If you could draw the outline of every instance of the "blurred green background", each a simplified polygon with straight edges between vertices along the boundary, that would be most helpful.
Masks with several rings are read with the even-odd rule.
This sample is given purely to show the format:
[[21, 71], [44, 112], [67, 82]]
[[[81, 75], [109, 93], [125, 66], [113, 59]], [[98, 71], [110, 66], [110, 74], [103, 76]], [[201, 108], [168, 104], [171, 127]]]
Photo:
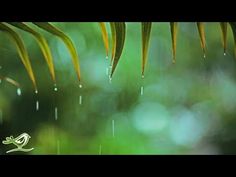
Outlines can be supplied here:
[[[141, 80], [141, 23], [127, 23], [127, 35], [123, 53], [111, 83], [109, 81], [107, 70], [109, 63], [105, 58], [105, 52], [100, 29], [98, 23], [53, 23], [71, 37], [77, 49], [80, 58], [82, 82], [84, 87], [80, 88], [69, 54], [65, 46], [58, 38], [38, 29], [41, 33], [45, 35], [50, 45], [54, 60], [58, 89], [56, 93], [43, 56], [34, 38], [29, 34], [16, 29], [22, 37], [28, 50], [37, 81], [39, 94], [35, 94], [30, 80], [18, 56], [15, 46], [4, 32], [0, 32], [0, 75], [11, 77], [21, 84], [21, 96], [17, 96], [17, 88], [3, 80], [0, 84], [0, 136], [1, 142], [7, 136], [13, 135], [15, 137], [24, 132], [30, 133], [31, 139], [26, 147], [35, 149], [28, 153], [15, 152], [11, 154], [236, 154], [236, 64], [233, 51], [234, 47], [231, 29], [228, 28], [228, 43], [227, 56], [223, 55], [221, 32], [219, 23], [205, 23], [207, 46], [206, 58], [204, 60], [197, 29], [195, 23], [179, 23], [177, 46], [177, 63], [172, 65], [171, 40], [169, 23], [154, 23], [151, 36], [149, 55], [145, 78]], [[4, 145], [0, 143], [0, 154], [4, 154], [8, 150], [14, 148], [14, 145]], [[39, 104], [39, 110], [35, 110], [37, 100]], [[140, 93], [143, 85], [143, 94]]]

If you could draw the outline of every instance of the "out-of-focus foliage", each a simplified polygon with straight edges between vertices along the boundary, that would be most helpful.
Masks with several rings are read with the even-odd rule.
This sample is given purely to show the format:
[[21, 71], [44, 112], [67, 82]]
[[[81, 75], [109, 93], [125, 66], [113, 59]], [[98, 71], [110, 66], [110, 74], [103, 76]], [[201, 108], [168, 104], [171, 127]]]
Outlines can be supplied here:
[[[80, 68], [83, 75], [83, 85], [81, 89], [76, 82], [71, 57], [65, 45], [54, 36], [43, 30], [39, 32], [46, 38], [52, 53], [57, 81], [58, 90], [54, 92], [54, 86], [51, 80], [50, 73], [44, 60], [44, 56], [39, 49], [32, 35], [21, 30], [16, 31], [21, 35], [30, 57], [33, 70], [37, 79], [38, 95], [34, 94], [32, 87], [14, 45], [8, 42], [9, 38], [2, 32], [0, 38], [0, 76], [12, 78], [21, 84], [21, 96], [17, 96], [16, 87], [1, 79], [0, 84], [0, 139], [2, 140], [11, 135], [16, 136], [24, 132], [32, 136], [27, 146], [36, 148], [28, 154], [222, 154], [235, 153], [236, 143], [235, 129], [236, 123], [235, 117], [236, 113], [236, 67], [234, 55], [234, 38], [232, 33], [228, 31], [226, 56], [222, 48], [221, 26], [217, 23], [204, 23], [207, 52], [206, 58], [203, 60], [202, 48], [199, 44], [199, 34], [195, 23], [178, 23], [178, 44], [175, 48], [178, 52], [176, 65], [172, 65], [172, 43], [169, 23], [152, 23], [152, 33], [150, 34], [148, 63], [145, 68], [145, 79], [141, 79], [140, 75], [141, 71], [142, 42], [141, 23], [126, 23], [126, 39], [119, 65], [116, 69], [116, 73], [110, 84], [108, 72], [111, 62], [105, 59], [104, 45], [101, 30], [97, 23], [53, 23], [73, 40], [74, 45], [80, 56]], [[5, 154], [11, 147], [0, 144], [0, 153]], [[36, 103], [38, 99], [40, 109], [36, 112]], [[141, 86], [144, 86], [143, 95], [139, 94]], [[111, 37], [111, 31], [108, 27], [107, 33]], [[58, 115], [55, 121], [55, 111]]]

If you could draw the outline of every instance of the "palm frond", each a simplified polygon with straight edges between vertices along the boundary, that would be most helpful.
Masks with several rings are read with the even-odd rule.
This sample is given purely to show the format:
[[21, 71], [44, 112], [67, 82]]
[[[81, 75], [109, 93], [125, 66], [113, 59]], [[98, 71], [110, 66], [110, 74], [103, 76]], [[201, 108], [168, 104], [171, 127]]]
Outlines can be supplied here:
[[49, 69], [52, 79], [56, 85], [56, 81], [54, 67], [52, 55], [48, 44], [46, 40], [43, 35], [42, 35], [38, 32], [25, 23], [19, 22], [12, 22], [8, 24], [10, 24], [16, 27], [33, 35], [35, 38], [43, 54], [47, 64], [49, 68]]
[[233, 33], [234, 39], [234, 46], [235, 58], [236, 56], [236, 22], [230, 22], [230, 25]]
[[[8, 23], [0, 22], [0, 31], [2, 31], [9, 35], [16, 46], [18, 53], [23, 64], [33, 84], [35, 90], [37, 90], [36, 81], [30, 61], [28, 53], [26, 49], [23, 41], [17, 31], [13, 30], [13, 26], [26, 32], [31, 34], [36, 40], [42, 52], [48, 66], [52, 80], [56, 83], [56, 79], [55, 72], [52, 55], [49, 46], [45, 37], [41, 33], [37, 31], [37, 28], [34, 28], [27, 23], [19, 22], [12, 22]], [[110, 77], [112, 77], [116, 69], [122, 55], [125, 44], [126, 32], [126, 26], [125, 22], [110, 22], [111, 36], [112, 40], [111, 45], [111, 70]], [[50, 33], [55, 36], [59, 37], [64, 43], [69, 51], [71, 56], [73, 65], [77, 75], [78, 80], [81, 80], [80, 72], [79, 59], [76, 49], [71, 39], [63, 32], [55, 26], [47, 22], [36, 22], [32, 24], [34, 24], [38, 27]], [[141, 58], [142, 60], [141, 73], [144, 77], [145, 68], [147, 63], [148, 58], [148, 54], [152, 24], [151, 22], [141, 22], [142, 44], [142, 54]], [[177, 32], [178, 22], [170, 22], [170, 26], [172, 49], [173, 63], [177, 62], [176, 61]], [[205, 57], [206, 51], [206, 40], [204, 26], [204, 22], [196, 22], [198, 31], [200, 37], [200, 41], [201, 47]], [[100, 27], [101, 29], [103, 42], [105, 47], [107, 58], [109, 54], [109, 38], [105, 22], [99, 22]], [[219, 22], [221, 26], [224, 55], [227, 47], [227, 22]], [[235, 58], [236, 56], [236, 22], [229, 22], [233, 33], [235, 45]]]
[[145, 66], [146, 66], [148, 55], [149, 44], [151, 31], [152, 25], [152, 23], [150, 22], [142, 22], [141, 26], [142, 24], [142, 77], [144, 77]]
[[222, 39], [224, 54], [226, 54], [227, 42], [227, 29], [228, 23], [226, 22], [220, 22], [221, 29], [222, 33]]
[[206, 55], [206, 41], [205, 36], [204, 23], [202, 22], [197, 22], [197, 26], [200, 38], [200, 41], [201, 47], [203, 51], [204, 59]]
[[80, 81], [81, 79], [80, 71], [79, 60], [76, 49], [71, 39], [64, 33], [56, 27], [53, 25], [49, 23], [45, 22], [34, 22], [34, 24], [38, 26], [40, 28], [60, 38], [64, 43], [68, 49], [71, 55], [73, 64], [74, 66], [75, 72], [76, 70], [78, 80]]
[[16, 81], [11, 78], [7, 77], [4, 77], [4, 81], [5, 80], [9, 83], [17, 87], [18, 89], [20, 86], [20, 84]]
[[171, 22], [170, 25], [171, 32], [172, 46], [172, 50], [173, 60], [172, 60], [174, 64], [176, 61], [176, 52], [177, 38], [177, 26], [178, 26], [177, 22]]
[[111, 25], [113, 40], [113, 52], [112, 63], [112, 67], [110, 77], [112, 77], [116, 68], [122, 53], [124, 46], [126, 34], [126, 27], [125, 22], [111, 22], [110, 25]]
[[106, 57], [108, 60], [109, 50], [109, 42], [108, 35], [105, 22], [99, 22], [99, 23], [102, 33], [103, 40], [106, 51]]
[[0, 30], [4, 32], [10, 36], [12, 40], [15, 44], [21, 60], [26, 69], [29, 76], [33, 84], [35, 91], [37, 91], [36, 81], [35, 78], [32, 67], [30, 61], [28, 53], [23, 42], [21, 38], [18, 34], [17, 32], [16, 32], [6, 24], [2, 22], [0, 24]]

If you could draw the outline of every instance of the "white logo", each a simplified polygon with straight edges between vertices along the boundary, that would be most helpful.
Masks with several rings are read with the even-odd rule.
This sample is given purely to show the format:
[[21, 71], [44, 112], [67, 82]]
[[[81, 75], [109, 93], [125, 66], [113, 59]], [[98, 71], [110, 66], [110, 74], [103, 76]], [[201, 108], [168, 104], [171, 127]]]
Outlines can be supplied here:
[[11, 144], [15, 144], [13, 145], [17, 146], [17, 148], [7, 151], [6, 153], [14, 152], [18, 151], [27, 152], [31, 151], [35, 148], [26, 149], [22, 147], [26, 146], [29, 141], [30, 137], [31, 139], [30, 135], [29, 135], [26, 133], [22, 133], [22, 134], [15, 138], [13, 136], [7, 137], [6, 136], [6, 140], [3, 140], [2, 143], [6, 145]]

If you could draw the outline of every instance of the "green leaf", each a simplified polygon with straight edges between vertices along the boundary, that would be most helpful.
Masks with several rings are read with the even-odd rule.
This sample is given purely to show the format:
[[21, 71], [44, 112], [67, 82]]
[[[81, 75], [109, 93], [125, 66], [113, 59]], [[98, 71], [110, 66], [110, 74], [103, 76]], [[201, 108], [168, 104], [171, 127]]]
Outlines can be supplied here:
[[236, 56], [236, 22], [230, 22], [230, 25], [233, 32], [234, 40], [234, 46], [235, 58]]
[[8, 77], [4, 77], [0, 75], [0, 80], [4, 80], [13, 85], [17, 87], [18, 89], [20, 86], [20, 84], [16, 81], [13, 79]]
[[4, 80], [13, 85], [17, 87], [18, 88], [20, 88], [20, 84], [16, 81], [11, 78], [7, 77], [4, 77]]
[[112, 22], [110, 23], [112, 38], [112, 51], [111, 62], [111, 66], [114, 58], [116, 47], [116, 31], [114, 22]]
[[142, 24], [142, 77], [144, 77], [145, 66], [146, 66], [148, 55], [149, 44], [151, 31], [152, 25], [152, 23], [150, 22], [142, 22], [141, 26]]
[[71, 40], [68, 36], [56, 27], [53, 25], [47, 22], [35, 22], [33, 23], [42, 29], [60, 38], [64, 43], [68, 49], [71, 55], [73, 64], [74, 66], [75, 71], [76, 71], [79, 82], [81, 80], [80, 71], [79, 60], [76, 49]]
[[103, 40], [106, 51], [106, 55], [108, 59], [109, 51], [109, 43], [108, 34], [106, 29], [106, 25], [105, 22], [99, 22], [99, 23], [102, 33]]
[[172, 62], [175, 63], [176, 61], [176, 51], [177, 37], [177, 29], [178, 25], [177, 22], [170, 22], [171, 35], [172, 43], [172, 52], [173, 58]]
[[7, 33], [11, 38], [12, 40], [15, 44], [21, 60], [26, 69], [29, 76], [33, 84], [35, 90], [37, 90], [36, 82], [35, 79], [33, 71], [29, 58], [28, 53], [22, 40], [20, 36], [12, 29], [7, 25], [5, 23], [1, 22], [0, 25], [0, 30]]
[[111, 25], [112, 33], [113, 47], [114, 53], [112, 57], [112, 66], [111, 73], [110, 77], [112, 77], [114, 72], [116, 68], [122, 53], [124, 45], [126, 34], [126, 27], [125, 22], [111, 22], [110, 25]]
[[205, 59], [206, 51], [206, 41], [205, 36], [204, 23], [202, 22], [197, 22], [197, 26], [200, 38], [200, 42], [202, 50], [203, 50], [204, 57]]
[[228, 26], [227, 22], [220, 22], [221, 29], [222, 33], [222, 39], [224, 54], [226, 54], [227, 42], [227, 24]]
[[28, 25], [26, 23], [18, 22], [12, 22], [8, 24], [10, 24], [16, 27], [33, 35], [35, 38], [43, 54], [49, 68], [50, 73], [52, 78], [54, 82], [55, 83], [56, 83], [54, 67], [52, 56], [49, 46], [46, 40], [43, 36]]

